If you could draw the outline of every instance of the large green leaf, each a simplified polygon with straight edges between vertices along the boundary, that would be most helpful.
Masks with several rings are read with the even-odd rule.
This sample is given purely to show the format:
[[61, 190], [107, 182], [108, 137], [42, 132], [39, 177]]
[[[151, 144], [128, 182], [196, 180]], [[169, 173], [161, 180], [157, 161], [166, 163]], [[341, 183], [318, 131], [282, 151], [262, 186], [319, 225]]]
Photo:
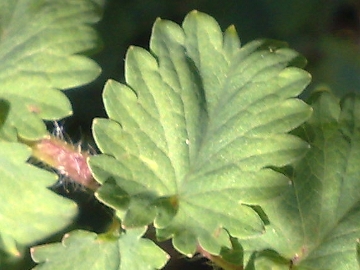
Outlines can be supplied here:
[[108, 237], [85, 231], [75, 231], [68, 234], [64, 237], [62, 243], [53, 244], [35, 247], [32, 250], [32, 256], [34, 260], [40, 264], [33, 269], [42, 270], [89, 270], [137, 270], [141, 269], [145, 270], [158, 269], [162, 268], [165, 264], [168, 258], [167, 254], [159, 248], [150, 240], [141, 238], [144, 232], [144, 228], [130, 230], [118, 237]]
[[1, 1], [0, 8], [0, 98], [9, 101], [10, 107], [8, 118], [3, 128], [2, 134], [12, 139], [16, 138], [15, 128], [21, 137], [29, 139], [36, 139], [46, 134], [46, 129], [42, 119], [51, 120], [62, 118], [70, 115], [72, 111], [70, 103], [64, 94], [59, 90], [78, 86], [90, 82], [99, 75], [100, 68], [93, 60], [79, 54], [93, 50], [99, 43], [95, 31], [88, 25], [99, 20], [100, 10], [95, 0], [65, 0], [61, 1], [39, 0], [15, 0], [13, 1]]
[[141, 226], [154, 221], [159, 239], [173, 238], [173, 244], [179, 251], [190, 256], [199, 244], [206, 250], [214, 254], [219, 254], [221, 246], [232, 246], [224, 227], [235, 237], [248, 237], [263, 233], [264, 229], [263, 221], [249, 205], [259, 204], [262, 200], [274, 197], [288, 188], [288, 178], [267, 167], [285, 165], [298, 159], [309, 146], [303, 141], [286, 133], [304, 122], [310, 115], [311, 109], [296, 97], [310, 81], [310, 75], [297, 67], [287, 67], [292, 63], [301, 63], [299, 55], [278, 42], [256, 41], [241, 47], [235, 29], [231, 26], [223, 33], [214, 19], [194, 10], [185, 19], [182, 27], [169, 21], [157, 20], [154, 26], [150, 44], [150, 53], [141, 48], [131, 47], [126, 55], [126, 85], [109, 80], [104, 91], [104, 103], [110, 119], [96, 119], [93, 126], [94, 134], [98, 146], [104, 154], [90, 159], [90, 165], [95, 176], [103, 185], [97, 193], [99, 199], [115, 208], [125, 227]]
[[[280, 256], [288, 260], [283, 265], [287, 264], [287, 270], [292, 260], [293, 269], [319, 270], [346, 269], [359, 269], [358, 260], [358, 240], [360, 236], [360, 172], [359, 168], [360, 154], [360, 98], [352, 96], [346, 98], [340, 103], [330, 94], [326, 92], [317, 95], [313, 102], [314, 112], [313, 116], [304, 128], [304, 139], [308, 140], [312, 147], [304, 159], [295, 166], [294, 175], [288, 190], [277, 199], [264, 204], [264, 209], [270, 220], [270, 225], [265, 235], [257, 239], [244, 243], [247, 249], [251, 247], [255, 250], [270, 249], [276, 250]], [[276, 265], [276, 263], [263, 257], [259, 262], [256, 269], [269, 269], [269, 265]]]
[[46, 187], [54, 183], [56, 175], [38, 168], [26, 163], [31, 151], [25, 146], [18, 143], [0, 142], [0, 201], [0, 249], [14, 255], [19, 255], [17, 248], [26, 245], [39, 241], [64, 228], [72, 222], [74, 217], [77, 212], [77, 208], [75, 203], [62, 197], [58, 196]]

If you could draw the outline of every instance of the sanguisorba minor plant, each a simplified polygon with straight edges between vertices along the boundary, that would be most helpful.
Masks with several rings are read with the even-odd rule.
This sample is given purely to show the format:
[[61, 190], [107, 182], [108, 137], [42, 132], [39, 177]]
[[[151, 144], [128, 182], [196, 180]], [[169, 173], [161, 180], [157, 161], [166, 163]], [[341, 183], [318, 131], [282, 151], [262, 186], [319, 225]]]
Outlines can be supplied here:
[[[93, 120], [93, 135], [101, 154], [92, 156], [48, 133], [43, 120], [59, 120], [71, 114], [70, 103], [60, 90], [88, 83], [99, 75], [99, 67], [82, 53], [92, 51], [98, 43], [95, 32], [89, 25], [99, 19], [99, 1], [92, 0], [65, 1], [25, 1], [1, 2], [0, 79], [1, 140], [0, 145], [0, 266], [5, 267], [27, 252], [27, 248], [72, 224], [77, 211], [76, 204], [47, 189], [57, 180], [55, 174], [26, 162], [32, 156], [94, 192], [96, 198], [114, 211], [113, 222], [103, 234], [78, 229], [66, 233], [60, 242], [31, 247], [31, 257], [37, 264], [34, 269], [64, 270], [71, 269], [162, 269], [170, 256], [156, 244], [170, 238], [175, 251], [190, 257], [198, 252], [223, 269], [359, 269], [360, 179], [359, 167], [360, 157], [360, 105], [358, 96], [349, 95], [338, 101], [330, 92], [318, 91], [305, 103], [297, 97], [310, 82], [310, 75], [302, 69], [306, 61], [283, 43], [269, 40], [257, 40], [241, 46], [234, 25], [223, 31], [212, 17], [197, 11], [191, 11], [180, 25], [159, 18], [154, 24], [148, 51], [138, 47], [129, 47], [125, 62], [125, 84], [109, 80], [104, 87], [103, 98], [108, 118]], [[150, 225], [155, 229], [155, 239], [148, 239], [143, 236]]]

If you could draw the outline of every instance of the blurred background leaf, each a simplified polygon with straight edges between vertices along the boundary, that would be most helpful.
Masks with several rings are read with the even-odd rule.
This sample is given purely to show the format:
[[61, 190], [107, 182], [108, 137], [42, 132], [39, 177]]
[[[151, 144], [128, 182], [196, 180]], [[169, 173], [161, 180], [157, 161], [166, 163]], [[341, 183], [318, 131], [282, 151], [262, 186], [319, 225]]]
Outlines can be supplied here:
[[26, 162], [31, 152], [29, 148], [19, 143], [11, 142], [0, 142], [0, 187], [0, 269], [10, 269], [10, 266], [6, 266], [4, 261], [8, 260], [19, 261], [26, 255], [25, 247], [40, 241], [67, 227], [73, 222], [77, 212], [77, 205], [72, 201], [56, 195], [47, 188], [54, 182], [56, 175], [31, 165]]
[[97, 63], [85, 56], [99, 47], [99, 39], [94, 29], [89, 26], [98, 22], [101, 16], [101, 9], [95, 1], [86, 0], [54, 2], [50, 1], [26, 0], [0, 1], [0, 97], [10, 103], [7, 119], [1, 129], [0, 136], [8, 140], [15, 140], [19, 137], [31, 140], [38, 139], [46, 134], [46, 127], [42, 120], [57, 120], [70, 115], [72, 111], [70, 102], [60, 90], [81, 86], [94, 80], [101, 72], [100, 68]]

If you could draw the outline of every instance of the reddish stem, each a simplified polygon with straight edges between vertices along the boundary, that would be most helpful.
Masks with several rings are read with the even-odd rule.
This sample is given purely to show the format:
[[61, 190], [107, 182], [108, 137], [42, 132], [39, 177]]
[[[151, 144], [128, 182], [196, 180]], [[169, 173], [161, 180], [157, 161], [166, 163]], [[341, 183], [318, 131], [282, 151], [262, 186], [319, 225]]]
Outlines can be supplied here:
[[67, 177], [91, 190], [95, 190], [100, 186], [93, 177], [87, 163], [87, 159], [90, 155], [90, 152], [82, 151], [80, 147], [76, 147], [54, 136], [48, 136], [38, 141], [32, 142], [24, 142], [32, 148], [32, 156], [44, 163], [56, 169], [61, 174]]

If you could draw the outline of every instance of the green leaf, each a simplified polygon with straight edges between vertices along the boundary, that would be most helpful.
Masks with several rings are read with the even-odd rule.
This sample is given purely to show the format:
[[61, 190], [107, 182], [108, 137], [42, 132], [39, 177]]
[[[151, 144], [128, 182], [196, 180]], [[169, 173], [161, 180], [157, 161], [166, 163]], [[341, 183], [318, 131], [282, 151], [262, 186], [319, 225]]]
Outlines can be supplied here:
[[[288, 190], [277, 199], [262, 205], [269, 218], [270, 224], [265, 235], [257, 239], [242, 242], [244, 249], [274, 249], [295, 266], [291, 269], [359, 269], [358, 262], [358, 240], [360, 236], [360, 173], [359, 169], [360, 153], [360, 97], [347, 96], [341, 103], [328, 92], [318, 93], [313, 102], [314, 115], [306, 124], [303, 129], [304, 137], [311, 145], [311, 150], [307, 153], [306, 157], [295, 166], [294, 175]], [[266, 265], [255, 269], [269, 269]]]
[[99, 43], [96, 33], [89, 25], [99, 20], [100, 11], [95, 1], [87, 0], [74, 1], [68, 0], [60, 1], [16, 0], [14, 1], [1, 1], [0, 8], [0, 98], [7, 100], [10, 104], [10, 111], [5, 126], [8, 135], [15, 128], [20, 136], [27, 139], [37, 139], [46, 134], [46, 129], [42, 119], [54, 120], [68, 116], [72, 113], [71, 104], [64, 94], [59, 90], [78, 86], [88, 83], [96, 78], [100, 72], [99, 66], [92, 60], [80, 54], [92, 51]]
[[45, 238], [69, 225], [77, 212], [77, 208], [75, 203], [53, 193], [47, 187], [54, 183], [56, 176], [49, 172], [37, 168], [29, 164], [25, 163], [29, 156], [31, 151], [26, 147], [17, 143], [0, 142], [0, 196], [1, 200], [0, 207], [0, 248], [13, 255], [18, 255], [16, 248], [17, 245], [28, 245]]
[[168, 259], [168, 255], [158, 247], [150, 240], [141, 238], [144, 232], [144, 228], [141, 228], [127, 231], [119, 237], [108, 237], [85, 231], [74, 231], [64, 236], [62, 243], [45, 245], [32, 248], [32, 257], [34, 261], [40, 264], [33, 269], [39, 270], [71, 270], [75, 269], [80, 270], [86, 270], [90, 269], [95, 270], [118, 270], [159, 269], [163, 267]]
[[247, 266], [246, 264], [245, 270], [265, 269], [270, 270], [288, 270], [293, 268], [289, 268], [289, 261], [288, 261], [282, 257], [277, 253], [271, 250], [264, 250], [264, 251], [252, 253], [249, 260]]
[[218, 255], [222, 247], [232, 247], [225, 228], [235, 237], [241, 238], [261, 234], [264, 230], [263, 221], [250, 205], [258, 205], [261, 201], [274, 197], [288, 188], [288, 178], [267, 166], [283, 166], [296, 160], [303, 155], [308, 145], [298, 138], [286, 133], [304, 122], [311, 113], [311, 108], [296, 97], [310, 81], [310, 75], [304, 71], [289, 65], [299, 59], [299, 55], [280, 43], [267, 41], [255, 41], [241, 48], [235, 29], [231, 26], [223, 33], [214, 18], [194, 10], [185, 19], [182, 27], [169, 21], [157, 20], [154, 26], [150, 44], [151, 53], [137, 47], [130, 47], [126, 57], [126, 85], [111, 80], [106, 84], [103, 97], [109, 119], [95, 119], [93, 126], [94, 136], [98, 146], [104, 154], [90, 159], [90, 165], [96, 178], [103, 186], [97, 193], [98, 199], [115, 208], [125, 227], [135, 227], [154, 222], [160, 240], [173, 237], [173, 244], [181, 253], [191, 256], [199, 244], [210, 253]]

